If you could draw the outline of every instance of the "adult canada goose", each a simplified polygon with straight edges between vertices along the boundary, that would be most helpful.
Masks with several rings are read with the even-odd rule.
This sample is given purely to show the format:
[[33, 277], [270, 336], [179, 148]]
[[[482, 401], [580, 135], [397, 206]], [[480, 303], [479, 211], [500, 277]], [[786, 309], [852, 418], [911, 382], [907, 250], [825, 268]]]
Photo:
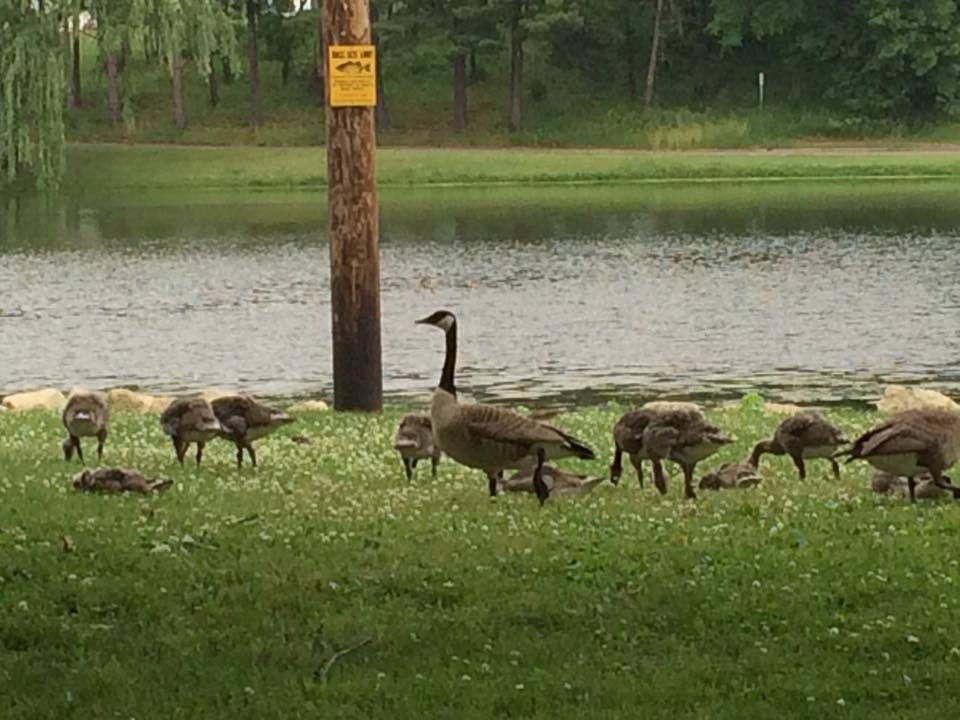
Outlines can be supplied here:
[[246, 449], [253, 466], [257, 465], [256, 456], [252, 442], [271, 433], [280, 426], [294, 422], [295, 418], [282, 411], [266, 406], [249, 396], [241, 395], [217, 397], [211, 403], [214, 414], [222, 429], [220, 436], [235, 443], [237, 450], [237, 462], [238, 468], [242, 466], [243, 450]]
[[429, 458], [431, 462], [431, 476], [436, 479], [437, 471], [437, 466], [440, 460], [441, 451], [434, 441], [430, 416], [415, 414], [408, 414], [401, 419], [394, 436], [394, 447], [400, 454], [408, 481], [412, 480], [412, 473], [418, 461]]
[[684, 473], [685, 489], [685, 498], [696, 499], [693, 473], [697, 463], [713, 454], [723, 445], [733, 442], [721, 429], [707, 422], [700, 413], [688, 410], [677, 410], [661, 413], [648, 424], [643, 433], [643, 452], [653, 461], [654, 481], [657, 488], [664, 495], [667, 490], [661, 460], [668, 459], [679, 464]]
[[850, 448], [841, 452], [836, 456], [848, 456], [847, 462], [859, 459], [865, 460], [878, 469], [892, 474], [906, 477], [911, 501], [915, 501], [917, 477], [926, 472], [930, 474], [936, 486], [952, 492], [955, 498], [960, 496], [960, 488], [955, 487], [943, 475], [943, 471], [953, 465], [960, 457], [960, 414], [945, 410], [930, 409], [907, 410], [892, 416], [888, 421], [868, 431], [855, 440]]
[[487, 475], [490, 495], [495, 496], [504, 469], [519, 468], [535, 464], [533, 483], [541, 505], [547, 498], [550, 491], [542, 477], [543, 464], [549, 459], [572, 456], [584, 459], [594, 459], [594, 452], [582, 442], [554, 427], [526, 417], [508, 409], [482, 404], [460, 405], [454, 381], [457, 346], [457, 320], [450, 311], [440, 310], [417, 322], [432, 325], [444, 330], [446, 339], [446, 353], [439, 384], [432, 397], [430, 412], [434, 435], [441, 450], [454, 460], [466, 466], [483, 470]]
[[749, 460], [758, 467], [762, 454], [789, 455], [797, 469], [800, 480], [804, 480], [806, 476], [805, 459], [823, 458], [830, 461], [836, 480], [840, 477], [839, 465], [834, 458], [837, 449], [848, 441], [841, 430], [828, 422], [819, 414], [811, 412], [804, 412], [786, 418], [778, 425], [772, 439], [758, 442], [753, 449]]
[[724, 489], [741, 489], [757, 485], [762, 481], [755, 466], [749, 459], [738, 463], [724, 463], [719, 469], [704, 475], [697, 486], [701, 489], [719, 490]]
[[146, 493], [166, 490], [173, 482], [159, 479], [151, 481], [135, 470], [123, 468], [100, 468], [95, 470], [87, 469], [76, 475], [73, 480], [73, 485], [76, 489], [85, 491], [126, 492], [132, 491]]
[[98, 441], [97, 448], [98, 461], [102, 456], [103, 446], [108, 433], [109, 410], [106, 396], [102, 393], [83, 390], [75, 390], [70, 394], [61, 416], [62, 422], [68, 433], [68, 437], [63, 441], [62, 446], [65, 460], [69, 461], [75, 448], [79, 459], [83, 462], [83, 455], [80, 441], [80, 437], [96, 437]]
[[702, 413], [694, 407], [684, 408], [677, 408], [675, 403], [652, 403], [637, 410], [629, 411], [622, 416], [613, 429], [614, 445], [614, 458], [610, 468], [610, 482], [615, 485], [619, 482], [622, 472], [622, 454], [627, 453], [636, 471], [640, 486], [643, 487], [642, 461], [649, 459], [643, 449], [643, 433], [649, 423], [660, 414], [667, 412], [687, 412], [696, 414], [699, 418], [703, 419]]
[[[551, 494], [564, 494], [579, 495], [586, 494], [593, 490], [604, 478], [570, 474], [550, 465], [544, 465], [542, 471], [542, 477]], [[533, 481], [534, 468], [527, 468], [515, 473], [509, 478], [497, 484], [502, 491], [536, 493]]]
[[199, 397], [177, 399], [161, 414], [160, 421], [164, 433], [171, 437], [178, 462], [182, 465], [187, 450], [191, 442], [197, 443], [196, 464], [200, 465], [205, 444], [223, 431], [214, 413], [212, 406], [206, 399]]
[[[895, 475], [879, 470], [875, 470], [871, 480], [871, 489], [878, 494], [890, 494], [897, 493], [907, 495], [909, 490], [907, 478]], [[929, 499], [939, 499], [945, 495], [945, 490], [937, 486], [928, 472], [916, 477], [915, 497], [920, 500]], [[942, 476], [945, 481], [950, 482], [948, 476]]]

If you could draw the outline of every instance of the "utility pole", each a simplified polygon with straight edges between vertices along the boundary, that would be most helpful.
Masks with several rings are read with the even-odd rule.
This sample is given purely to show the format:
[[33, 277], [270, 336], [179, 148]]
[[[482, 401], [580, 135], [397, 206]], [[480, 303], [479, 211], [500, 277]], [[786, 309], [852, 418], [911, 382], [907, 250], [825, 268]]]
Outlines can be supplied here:
[[338, 410], [380, 411], [382, 405], [382, 377], [379, 270], [379, 227], [375, 172], [374, 107], [376, 103], [376, 58], [371, 41], [369, 0], [323, 0], [324, 43], [327, 60], [326, 142], [328, 190], [328, 231], [330, 247], [334, 398], [334, 407]]

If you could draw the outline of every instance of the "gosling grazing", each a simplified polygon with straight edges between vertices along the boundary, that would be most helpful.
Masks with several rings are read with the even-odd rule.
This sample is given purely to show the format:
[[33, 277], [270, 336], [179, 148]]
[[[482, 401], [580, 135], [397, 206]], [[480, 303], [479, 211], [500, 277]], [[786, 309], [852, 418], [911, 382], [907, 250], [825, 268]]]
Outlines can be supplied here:
[[[665, 409], [659, 409], [659, 406], [653, 405], [636, 410], [629, 411], [622, 416], [613, 429], [614, 447], [614, 458], [610, 468], [610, 482], [615, 485], [619, 483], [622, 472], [622, 453], [627, 453], [633, 466], [636, 470], [639, 483], [642, 489], [643, 481], [642, 461], [649, 459], [643, 448], [643, 433], [651, 421], [664, 412], [674, 412], [679, 410], [668, 405]], [[702, 413], [692, 408], [679, 411], [697, 413], [702, 419]]]
[[103, 447], [108, 433], [109, 410], [106, 396], [102, 393], [83, 390], [75, 390], [70, 394], [61, 416], [62, 422], [69, 436], [61, 443], [65, 460], [69, 461], [75, 449], [81, 462], [84, 460], [80, 441], [80, 437], [97, 437], [97, 454], [98, 460], [102, 458]]
[[721, 429], [707, 422], [700, 412], [689, 410], [674, 410], [660, 414], [648, 424], [643, 433], [643, 450], [653, 463], [655, 485], [661, 494], [666, 494], [667, 489], [661, 461], [668, 458], [680, 465], [684, 474], [685, 498], [696, 499], [694, 488], [694, 469], [697, 463], [715, 453], [721, 446], [734, 442]]
[[719, 469], [704, 475], [697, 486], [701, 489], [719, 490], [724, 489], [741, 489], [754, 486], [762, 482], [756, 467], [749, 459], [738, 463], [724, 463]]
[[955, 498], [960, 496], [960, 488], [955, 487], [943, 475], [943, 471], [953, 465], [960, 457], [960, 414], [945, 410], [924, 409], [904, 411], [893, 416], [886, 422], [868, 431], [855, 440], [850, 448], [836, 455], [849, 457], [847, 462], [860, 459], [865, 460], [879, 470], [907, 478], [909, 495], [912, 502], [916, 500], [917, 478], [925, 473], [929, 473], [935, 486], [952, 492]]
[[541, 506], [551, 492], [543, 478], [543, 465], [549, 459], [572, 456], [584, 459], [594, 459], [594, 452], [582, 442], [556, 428], [521, 415], [508, 409], [479, 404], [460, 405], [454, 381], [457, 349], [457, 319], [450, 311], [440, 310], [417, 322], [434, 326], [444, 331], [446, 339], [446, 352], [439, 385], [433, 394], [430, 413], [434, 435], [439, 448], [454, 460], [468, 467], [483, 470], [487, 475], [490, 495], [494, 497], [504, 469], [535, 465], [533, 484]]
[[151, 492], [166, 490], [173, 482], [159, 479], [149, 480], [135, 470], [123, 468], [100, 468], [93, 470], [87, 468], [73, 478], [73, 485], [75, 489], [92, 492], [138, 492], [146, 494]]
[[244, 448], [246, 449], [252, 465], [257, 466], [256, 454], [252, 442], [271, 433], [281, 426], [294, 422], [295, 418], [282, 411], [267, 406], [248, 396], [241, 395], [217, 397], [211, 404], [213, 412], [222, 429], [219, 434], [223, 438], [233, 441], [237, 450], [237, 466], [242, 468]]
[[400, 454], [404, 467], [407, 480], [411, 481], [413, 471], [419, 460], [431, 459], [431, 474], [434, 479], [437, 475], [437, 467], [440, 460], [441, 452], [434, 440], [431, 419], [428, 415], [410, 414], [402, 418], [396, 430], [394, 438], [394, 447]]
[[197, 443], [196, 465], [200, 465], [205, 444], [223, 431], [210, 403], [205, 398], [195, 397], [175, 400], [161, 415], [160, 422], [164, 432], [171, 438], [178, 462], [182, 465], [190, 443]]
[[795, 466], [802, 481], [806, 478], [805, 459], [829, 459], [835, 478], [839, 480], [840, 476], [839, 466], [834, 456], [839, 447], [848, 442], [841, 430], [828, 422], [819, 413], [805, 412], [784, 419], [777, 427], [773, 439], [760, 441], [754, 446], [750, 459], [754, 466], [758, 467], [762, 454], [789, 455]]
[[[544, 465], [542, 472], [543, 482], [547, 485], [551, 495], [558, 494], [583, 495], [593, 490], [604, 479], [600, 477], [594, 477], [567, 473], [551, 465]], [[536, 492], [533, 481], [534, 468], [526, 468], [515, 473], [509, 478], [497, 484], [501, 490], [511, 492], [525, 492], [532, 493]]]

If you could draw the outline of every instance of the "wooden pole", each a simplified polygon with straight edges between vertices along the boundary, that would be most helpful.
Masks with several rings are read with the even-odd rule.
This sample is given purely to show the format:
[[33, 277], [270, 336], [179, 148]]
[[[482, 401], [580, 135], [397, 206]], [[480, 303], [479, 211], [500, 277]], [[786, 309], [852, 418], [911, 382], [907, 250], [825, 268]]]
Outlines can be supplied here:
[[[330, 107], [329, 73], [327, 79], [326, 136], [328, 184], [328, 228], [330, 244], [334, 406], [338, 410], [379, 411], [382, 406], [382, 383], [379, 270], [379, 230], [375, 170], [374, 107]], [[323, 17], [325, 48], [334, 45], [365, 45], [371, 42], [368, 0], [325, 0]]]

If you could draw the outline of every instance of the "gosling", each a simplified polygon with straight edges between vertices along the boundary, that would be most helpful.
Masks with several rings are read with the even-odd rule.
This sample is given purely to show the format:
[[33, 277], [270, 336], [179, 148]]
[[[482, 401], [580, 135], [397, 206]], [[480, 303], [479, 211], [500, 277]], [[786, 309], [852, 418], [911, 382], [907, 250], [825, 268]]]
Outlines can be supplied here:
[[99, 461], [102, 457], [103, 448], [108, 432], [109, 411], [106, 396], [102, 393], [83, 390], [74, 390], [68, 399], [61, 416], [62, 422], [69, 436], [61, 443], [65, 461], [71, 460], [74, 448], [80, 461], [83, 462], [83, 456], [80, 437], [97, 437], [97, 456]]

